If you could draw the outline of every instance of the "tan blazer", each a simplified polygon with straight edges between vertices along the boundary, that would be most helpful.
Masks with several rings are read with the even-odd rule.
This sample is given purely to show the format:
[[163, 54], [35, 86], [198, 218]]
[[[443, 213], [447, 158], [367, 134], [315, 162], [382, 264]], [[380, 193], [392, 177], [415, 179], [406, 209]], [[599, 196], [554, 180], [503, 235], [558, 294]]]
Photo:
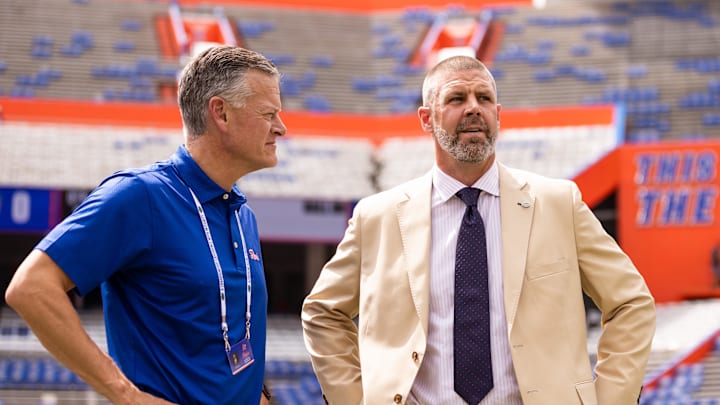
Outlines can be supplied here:
[[[641, 275], [583, 202], [577, 186], [571, 181], [550, 179], [499, 165], [502, 236], [502, 257], [504, 301], [512, 360], [524, 404], [562, 405], [583, 404], [619, 405], [637, 403], [655, 328], [654, 302]], [[360, 404], [372, 405], [405, 403], [425, 352], [428, 323], [431, 199], [432, 179], [428, 175], [362, 200], [358, 203], [335, 255], [326, 265], [303, 305], [302, 318], [306, 346], [326, 399], [331, 405]], [[593, 378], [587, 348], [583, 290], [592, 298], [603, 313], [604, 332], [599, 342], [597, 364]]]

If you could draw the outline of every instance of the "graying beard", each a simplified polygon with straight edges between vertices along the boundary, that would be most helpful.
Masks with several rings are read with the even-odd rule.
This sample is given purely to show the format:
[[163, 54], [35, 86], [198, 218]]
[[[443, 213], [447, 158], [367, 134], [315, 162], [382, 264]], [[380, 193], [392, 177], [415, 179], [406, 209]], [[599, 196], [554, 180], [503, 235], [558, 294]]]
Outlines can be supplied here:
[[464, 145], [460, 143], [458, 138], [452, 140], [449, 146], [447, 143], [449, 135], [445, 129], [435, 128], [435, 136], [443, 149], [445, 150], [457, 160], [462, 162], [471, 163], [479, 163], [489, 158], [495, 148], [492, 140]]

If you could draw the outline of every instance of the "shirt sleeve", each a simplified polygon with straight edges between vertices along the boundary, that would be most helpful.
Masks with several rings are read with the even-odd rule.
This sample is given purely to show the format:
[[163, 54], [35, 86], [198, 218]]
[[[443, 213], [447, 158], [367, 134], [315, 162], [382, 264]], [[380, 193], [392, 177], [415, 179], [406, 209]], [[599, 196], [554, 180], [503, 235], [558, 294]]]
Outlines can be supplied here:
[[79, 294], [84, 295], [91, 291], [118, 271], [131, 266], [134, 260], [149, 249], [152, 241], [152, 205], [148, 194], [147, 187], [141, 179], [134, 175], [119, 173], [106, 179], [66, 218], [52, 230], [36, 247], [49, 255], [74, 283]]

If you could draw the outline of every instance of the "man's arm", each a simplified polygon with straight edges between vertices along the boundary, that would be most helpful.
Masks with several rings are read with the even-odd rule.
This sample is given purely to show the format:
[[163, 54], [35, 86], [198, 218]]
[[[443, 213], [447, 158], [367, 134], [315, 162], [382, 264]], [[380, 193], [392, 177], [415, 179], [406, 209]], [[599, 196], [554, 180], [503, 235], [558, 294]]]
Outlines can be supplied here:
[[646, 366], [655, 332], [656, 321], [654, 300], [643, 278], [630, 259], [604, 230], [597, 219], [582, 201], [579, 190], [574, 186], [575, 226], [578, 254], [585, 292], [591, 297], [602, 312], [603, 331], [598, 342], [598, 361], [595, 369], [598, 404], [625, 404], [636, 403], [646, 371]]
[[6, 302], [22, 317], [46, 349], [63, 364], [114, 404], [137, 404], [160, 405], [171, 403], [142, 392], [126, 377], [113, 361], [88, 335], [67, 294], [74, 287], [73, 283], [57, 264], [45, 253], [37, 249], [32, 251], [19, 267], [10, 283], [5, 295]]
[[344, 237], [332, 259], [325, 265], [314, 287], [304, 302], [301, 316], [305, 342], [326, 401], [330, 404], [358, 404], [363, 399], [358, 344], [358, 333], [353, 318], [357, 315], [360, 283], [360, 254], [359, 227], [356, 207], [356, 213], [350, 221]]

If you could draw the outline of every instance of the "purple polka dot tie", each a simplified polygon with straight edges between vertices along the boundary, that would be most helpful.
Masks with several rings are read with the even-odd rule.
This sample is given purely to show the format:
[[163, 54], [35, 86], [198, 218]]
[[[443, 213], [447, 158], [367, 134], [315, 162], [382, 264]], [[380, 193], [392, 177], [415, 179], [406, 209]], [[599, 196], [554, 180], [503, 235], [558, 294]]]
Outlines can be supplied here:
[[469, 187], [459, 190], [456, 195], [467, 205], [459, 232], [456, 251], [454, 317], [454, 390], [471, 405], [477, 405], [493, 387], [493, 382], [490, 347], [490, 329], [487, 250], [484, 224], [477, 207], [477, 201], [481, 190]]

